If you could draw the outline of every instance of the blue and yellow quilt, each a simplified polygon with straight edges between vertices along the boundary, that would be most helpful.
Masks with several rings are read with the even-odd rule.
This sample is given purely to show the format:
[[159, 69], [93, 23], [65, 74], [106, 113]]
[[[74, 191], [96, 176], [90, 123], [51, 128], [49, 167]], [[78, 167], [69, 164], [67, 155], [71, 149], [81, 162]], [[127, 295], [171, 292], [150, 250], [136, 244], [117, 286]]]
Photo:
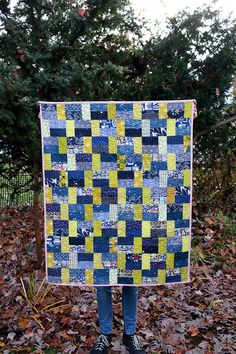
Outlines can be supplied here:
[[46, 271], [48, 282], [56, 284], [96, 286], [101, 285], [154, 285], [173, 283], [189, 282], [191, 234], [192, 163], [193, 100], [178, 101], [90, 102], [51, 102], [39, 101], [40, 112], [43, 162]]

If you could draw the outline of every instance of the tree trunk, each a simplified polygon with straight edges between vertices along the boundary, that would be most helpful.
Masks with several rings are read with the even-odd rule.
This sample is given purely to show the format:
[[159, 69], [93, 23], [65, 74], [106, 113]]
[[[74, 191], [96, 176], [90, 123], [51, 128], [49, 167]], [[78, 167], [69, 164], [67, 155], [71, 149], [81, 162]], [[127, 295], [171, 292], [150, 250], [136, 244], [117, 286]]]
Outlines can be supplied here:
[[34, 162], [34, 203], [33, 207], [34, 217], [34, 228], [36, 240], [37, 263], [37, 268], [40, 268], [42, 263], [42, 240], [40, 232], [40, 228], [39, 219], [40, 218], [39, 211], [39, 171], [36, 162]]

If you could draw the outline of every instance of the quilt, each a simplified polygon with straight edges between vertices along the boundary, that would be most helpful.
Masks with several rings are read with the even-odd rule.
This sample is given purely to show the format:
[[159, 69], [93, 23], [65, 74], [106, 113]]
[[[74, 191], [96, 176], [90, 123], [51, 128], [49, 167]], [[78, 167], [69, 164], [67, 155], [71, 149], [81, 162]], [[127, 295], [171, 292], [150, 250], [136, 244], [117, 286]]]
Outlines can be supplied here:
[[84, 102], [55, 102], [39, 101], [41, 129], [43, 186], [44, 196], [44, 222], [46, 269], [47, 282], [54, 284], [77, 286], [144, 286], [190, 282], [191, 219], [192, 185], [193, 100], [156, 101], [106, 101]]

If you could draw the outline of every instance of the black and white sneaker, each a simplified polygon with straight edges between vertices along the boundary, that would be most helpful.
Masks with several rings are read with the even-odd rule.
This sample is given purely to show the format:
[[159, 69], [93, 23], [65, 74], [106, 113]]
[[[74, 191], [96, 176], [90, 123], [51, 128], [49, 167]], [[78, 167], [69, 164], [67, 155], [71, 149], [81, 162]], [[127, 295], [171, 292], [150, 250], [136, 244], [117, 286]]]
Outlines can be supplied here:
[[107, 335], [102, 333], [101, 333], [94, 344], [90, 352], [88, 353], [93, 354], [106, 354], [108, 351], [108, 349], [112, 340], [112, 334]]
[[146, 352], [143, 348], [143, 346], [138, 337], [136, 334], [128, 335], [125, 332], [123, 335], [123, 343], [128, 351], [132, 354], [146, 354]]

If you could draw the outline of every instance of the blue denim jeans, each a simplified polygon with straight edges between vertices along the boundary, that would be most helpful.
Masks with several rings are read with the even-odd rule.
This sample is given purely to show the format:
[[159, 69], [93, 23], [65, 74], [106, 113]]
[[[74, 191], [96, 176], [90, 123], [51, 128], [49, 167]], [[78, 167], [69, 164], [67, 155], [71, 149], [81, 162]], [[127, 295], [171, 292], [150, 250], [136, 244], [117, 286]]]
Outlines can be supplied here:
[[[136, 333], [137, 314], [138, 292], [138, 286], [122, 286], [122, 312], [124, 323], [124, 332], [129, 335]], [[96, 286], [97, 292], [98, 316], [99, 321], [100, 331], [105, 334], [109, 334], [112, 333], [113, 314], [112, 303], [112, 286], [101, 286], [97, 287]]]

